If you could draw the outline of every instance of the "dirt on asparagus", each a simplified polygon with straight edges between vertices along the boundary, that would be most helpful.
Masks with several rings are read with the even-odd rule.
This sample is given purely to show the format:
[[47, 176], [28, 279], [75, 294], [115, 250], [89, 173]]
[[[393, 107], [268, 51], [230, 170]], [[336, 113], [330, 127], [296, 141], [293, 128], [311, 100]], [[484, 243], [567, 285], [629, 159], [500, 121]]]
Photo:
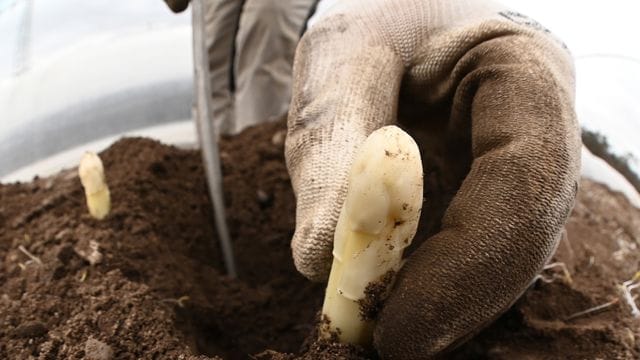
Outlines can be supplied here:
[[[288, 244], [294, 229], [295, 203], [283, 158], [284, 123], [279, 122], [252, 128], [235, 137], [222, 139], [221, 148], [227, 216], [239, 268], [238, 280], [227, 277], [213, 224], [213, 217], [199, 152], [163, 145], [152, 140], [137, 138], [120, 140], [101, 154], [111, 191], [113, 208], [107, 219], [98, 222], [87, 214], [83, 191], [74, 168], [54, 176], [20, 184], [0, 184], [0, 359], [203, 359], [219, 357], [226, 359], [366, 359], [372, 356], [358, 348], [314, 340], [314, 326], [323, 296], [323, 285], [308, 282], [294, 270]], [[447, 358], [520, 359], [639, 359], [639, 323], [619, 295], [618, 285], [629, 279], [640, 269], [640, 211], [632, 207], [623, 197], [589, 181], [582, 181], [579, 197], [554, 261], [564, 262], [572, 278], [565, 278], [559, 269], [544, 272], [554, 282], [537, 281], [510, 310]], [[600, 311], [571, 319], [571, 315], [611, 301], [612, 305]], [[431, 217], [441, 215], [444, 205], [428, 210]], [[446, 205], [441, 198], [432, 201]]]

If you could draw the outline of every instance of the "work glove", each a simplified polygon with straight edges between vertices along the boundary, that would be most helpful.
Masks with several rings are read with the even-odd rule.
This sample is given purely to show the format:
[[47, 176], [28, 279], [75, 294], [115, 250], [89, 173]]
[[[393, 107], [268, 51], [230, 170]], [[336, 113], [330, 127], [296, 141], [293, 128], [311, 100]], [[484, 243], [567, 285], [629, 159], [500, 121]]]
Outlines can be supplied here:
[[396, 122], [416, 138], [426, 162], [435, 153], [445, 160], [438, 167], [460, 177], [459, 187], [442, 218], [439, 232], [427, 239], [409, 256], [378, 318], [373, 344], [384, 359], [424, 359], [446, 351], [468, 338], [507, 309], [520, 296], [553, 253], [576, 196], [580, 153], [579, 129], [574, 112], [574, 80], [572, 60], [564, 45], [537, 22], [495, 3], [481, 0], [342, 0], [333, 7], [301, 38], [294, 62], [293, 96], [288, 121], [286, 159], [297, 201], [295, 233], [291, 243], [296, 268], [309, 279], [323, 281], [330, 270], [334, 229], [346, 194], [348, 173], [357, 148], [373, 130]]

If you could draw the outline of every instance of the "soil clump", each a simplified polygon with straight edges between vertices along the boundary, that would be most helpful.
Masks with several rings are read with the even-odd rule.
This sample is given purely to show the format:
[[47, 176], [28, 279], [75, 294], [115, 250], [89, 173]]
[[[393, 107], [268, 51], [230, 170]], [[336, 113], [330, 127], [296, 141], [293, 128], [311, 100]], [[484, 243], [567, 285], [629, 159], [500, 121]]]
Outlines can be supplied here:
[[[198, 151], [179, 149], [143, 138], [121, 139], [101, 154], [112, 198], [112, 211], [103, 222], [89, 217], [84, 200], [84, 194], [75, 169], [65, 170], [57, 175], [20, 184], [0, 184], [0, 358], [7, 359], [247, 359], [364, 359], [371, 355], [353, 347], [314, 340], [314, 323], [323, 298], [324, 285], [311, 283], [295, 271], [289, 245], [295, 223], [295, 202], [283, 157], [283, 122], [276, 122], [249, 129], [237, 136], [223, 139], [221, 145], [227, 218], [237, 259], [239, 279], [225, 276], [200, 156]], [[603, 186], [584, 180], [564, 238], [553, 260], [565, 263], [571, 277], [570, 281], [555, 270], [544, 272], [547, 277], [557, 276], [553, 282], [537, 281], [508, 312], [446, 358], [456, 359], [581, 359], [586, 358], [639, 359], [640, 323], [621, 300], [606, 310], [568, 320], [572, 314], [618, 298], [617, 285], [631, 278], [640, 268], [640, 210], [633, 208], [622, 195], [612, 193]], [[440, 215], [446, 206], [439, 206], [430, 216]], [[447, 204], [441, 198], [433, 202]]]

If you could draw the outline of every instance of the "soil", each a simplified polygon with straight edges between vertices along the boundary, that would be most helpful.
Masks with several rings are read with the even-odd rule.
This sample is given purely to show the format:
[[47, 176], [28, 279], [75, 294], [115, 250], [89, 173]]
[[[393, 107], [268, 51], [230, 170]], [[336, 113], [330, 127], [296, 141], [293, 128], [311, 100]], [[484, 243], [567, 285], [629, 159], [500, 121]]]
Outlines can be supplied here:
[[395, 277], [395, 271], [391, 270], [381, 276], [381, 277], [378, 281], [370, 282], [366, 287], [364, 291], [365, 298], [358, 300], [361, 319], [367, 321], [375, 321], [384, 304], [384, 300], [386, 299], [391, 288], [391, 284]]
[[[20, 184], [0, 184], [0, 359], [205, 359], [219, 357], [226, 359], [365, 359], [371, 355], [353, 347], [315, 340], [314, 327], [323, 297], [323, 285], [310, 283], [296, 272], [291, 259], [289, 241], [293, 232], [295, 203], [283, 158], [283, 122], [252, 128], [235, 137], [222, 139], [221, 145], [227, 218], [237, 258], [239, 279], [225, 277], [199, 152], [179, 149], [142, 138], [122, 139], [101, 154], [112, 196], [112, 212], [101, 222], [88, 216], [82, 189], [74, 168], [57, 175]], [[554, 282], [537, 281], [506, 314], [446, 358], [456, 359], [614, 359], [640, 359], [639, 324], [622, 300], [597, 313], [568, 320], [569, 315], [619, 298], [616, 285], [631, 278], [640, 267], [640, 213], [622, 197], [597, 184], [583, 180], [576, 205], [554, 260], [565, 263], [571, 276], [570, 280], [554, 269], [544, 272]]]

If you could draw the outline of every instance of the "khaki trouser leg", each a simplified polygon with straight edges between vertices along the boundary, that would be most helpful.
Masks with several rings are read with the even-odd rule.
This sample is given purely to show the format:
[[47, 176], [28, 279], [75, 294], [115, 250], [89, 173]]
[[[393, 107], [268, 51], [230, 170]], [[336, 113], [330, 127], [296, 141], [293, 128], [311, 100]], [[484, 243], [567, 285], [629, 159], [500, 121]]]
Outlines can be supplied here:
[[225, 134], [233, 132], [234, 126], [233, 95], [230, 90], [233, 49], [233, 45], [242, 7], [242, 0], [210, 0], [204, 2], [206, 28], [205, 29], [209, 59], [210, 79], [212, 96], [211, 111], [215, 128], [218, 134]]
[[286, 113], [291, 96], [291, 81], [293, 57], [300, 33], [314, 0], [247, 0], [242, 11], [238, 33], [236, 39], [236, 56], [234, 60], [235, 67], [236, 89], [234, 108], [235, 126], [232, 132], [237, 133], [246, 127], [278, 118]]

